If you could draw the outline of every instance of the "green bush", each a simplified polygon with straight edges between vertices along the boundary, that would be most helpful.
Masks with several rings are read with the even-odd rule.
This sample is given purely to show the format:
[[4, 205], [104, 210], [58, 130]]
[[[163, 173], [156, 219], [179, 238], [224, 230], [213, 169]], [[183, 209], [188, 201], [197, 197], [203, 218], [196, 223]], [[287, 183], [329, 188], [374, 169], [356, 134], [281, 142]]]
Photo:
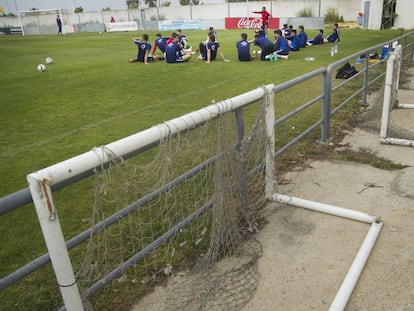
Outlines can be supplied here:
[[313, 15], [312, 9], [310, 8], [305, 8], [301, 10], [297, 13], [298, 18], [299, 17], [312, 17]]
[[335, 8], [332, 8], [328, 9], [326, 14], [325, 15], [325, 23], [330, 24], [332, 24], [336, 22], [342, 22], [344, 21], [343, 16], [339, 16], [337, 11]]

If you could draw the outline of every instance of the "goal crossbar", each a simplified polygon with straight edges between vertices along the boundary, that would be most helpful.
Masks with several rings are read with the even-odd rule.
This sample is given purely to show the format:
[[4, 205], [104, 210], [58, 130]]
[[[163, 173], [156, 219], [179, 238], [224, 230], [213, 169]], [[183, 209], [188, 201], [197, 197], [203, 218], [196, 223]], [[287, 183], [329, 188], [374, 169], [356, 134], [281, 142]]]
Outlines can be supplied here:
[[[25, 35], [25, 29], [24, 24], [22, 20], [22, 17], [24, 17], [28, 15], [36, 16], [43, 15], [40, 13], [46, 13], [55, 12], [55, 14], [57, 14], [61, 17], [62, 17], [62, 9], [58, 8], [54, 9], [47, 9], [33, 10], [29, 10], [17, 11], [17, 13], [21, 29], [22, 29], [22, 35]], [[64, 24], [64, 23], [62, 18], [61, 18], [62, 22], [62, 29]]]

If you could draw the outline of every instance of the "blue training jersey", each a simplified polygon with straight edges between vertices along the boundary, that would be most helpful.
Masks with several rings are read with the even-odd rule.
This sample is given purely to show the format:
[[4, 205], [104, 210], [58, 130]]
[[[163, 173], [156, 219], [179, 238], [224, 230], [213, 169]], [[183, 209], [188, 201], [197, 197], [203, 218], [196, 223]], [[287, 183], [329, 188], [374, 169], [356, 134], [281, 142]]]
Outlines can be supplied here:
[[210, 61], [215, 60], [215, 57], [216, 59], [218, 49], [220, 46], [218, 42], [207, 42], [206, 47], [206, 56], [205, 60], [207, 60], [207, 55], [209, 49], [210, 51]]
[[276, 39], [276, 40], [273, 46], [274, 48], [274, 52], [275, 52], [280, 55], [288, 55], [289, 53], [289, 46], [287, 41], [284, 37], [280, 36]]
[[339, 43], [340, 42], [339, 31], [336, 29], [334, 29], [332, 34], [329, 36], [328, 36], [327, 40], [328, 38], [328, 42], [335, 42], [337, 39]]
[[304, 32], [299, 32], [298, 36], [299, 38], [300, 47], [305, 47], [308, 40], [307, 34]]
[[315, 36], [313, 40], [311, 40], [313, 45], [323, 44], [323, 35], [321, 34], [317, 34], [319, 35]]
[[162, 52], [163, 53], [165, 53], [166, 47], [166, 43], [169, 38], [163, 37], [156, 39], [154, 43], [154, 45], [158, 47]]
[[295, 36], [291, 36], [289, 40], [290, 40], [289, 46], [291, 51], [298, 51], [300, 48], [300, 41], [298, 36], [294, 35]]
[[138, 48], [137, 61], [142, 62], [144, 62], [145, 58], [145, 54], [147, 50], [151, 50], [151, 44], [144, 42], [139, 41], [141, 40], [134, 40], [134, 42], [137, 46]]
[[236, 45], [238, 53], [238, 57], [239, 61], [249, 61], [251, 60], [250, 49], [250, 43], [246, 40], [239, 40]]
[[263, 51], [268, 44], [272, 45], [272, 42], [268, 39], [265, 37], [259, 37], [254, 40], [254, 45], [259, 46]]
[[182, 57], [181, 46], [180, 44], [175, 42], [170, 42], [166, 47], [166, 53], [165, 51], [166, 57], [166, 62], [169, 63], [177, 63], [182, 62]]

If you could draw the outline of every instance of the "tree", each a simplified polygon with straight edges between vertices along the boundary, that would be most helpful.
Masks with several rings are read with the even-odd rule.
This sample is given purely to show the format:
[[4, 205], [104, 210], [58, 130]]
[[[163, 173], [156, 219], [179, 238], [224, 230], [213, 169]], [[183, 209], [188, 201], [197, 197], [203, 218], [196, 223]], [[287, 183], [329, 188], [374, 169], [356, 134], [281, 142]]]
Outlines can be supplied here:
[[184, 6], [192, 4], [190, 5], [199, 5], [199, 0], [179, 0], [180, 5]]
[[108, 5], [107, 7], [102, 8], [102, 11], [111, 11], [111, 9]]
[[128, 9], [137, 9], [139, 6], [139, 0], [127, 0], [126, 3]]
[[393, 27], [395, 19], [397, 16], [396, 12], [395, 14], [396, 4], [396, 0], [384, 0], [383, 4], [382, 23], [383, 28], [389, 28]]
[[145, 0], [145, 4], [149, 5], [147, 6], [150, 7], [157, 7], [157, 0]]
[[74, 13], [82, 13], [84, 10], [82, 6], [78, 6], [80, 7], [75, 8]]
[[161, 2], [160, 7], [170, 7], [171, 6], [171, 2], [167, 1], [163, 2]]

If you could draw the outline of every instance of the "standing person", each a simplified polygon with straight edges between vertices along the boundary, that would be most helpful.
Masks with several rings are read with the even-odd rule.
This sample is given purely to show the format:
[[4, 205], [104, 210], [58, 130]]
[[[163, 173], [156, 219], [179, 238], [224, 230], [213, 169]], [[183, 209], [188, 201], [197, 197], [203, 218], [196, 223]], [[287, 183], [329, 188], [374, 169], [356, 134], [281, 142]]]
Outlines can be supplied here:
[[337, 39], [339, 44], [340, 40], [340, 36], [339, 27], [338, 23], [335, 23], [334, 25], [332, 34], [328, 36], [324, 39], [324, 42], [329, 43], [334, 43]]
[[252, 42], [254, 43], [256, 55], [258, 54], [258, 47], [260, 47], [261, 51], [261, 55], [260, 57], [262, 61], [266, 60], [266, 56], [272, 54], [274, 50], [273, 48], [273, 44], [268, 38], [264, 37], [263, 38], [260, 34], [256, 33], [255, 35], [255, 39]]
[[114, 17], [112, 16], [111, 15], [110, 22], [111, 23], [115, 23], [116, 22]]
[[324, 43], [323, 33], [323, 29], [319, 29], [318, 34], [312, 39], [307, 41], [307, 45], [319, 45]]
[[288, 58], [289, 54], [289, 45], [287, 39], [282, 35], [282, 31], [278, 29], [274, 31], [275, 41], [273, 46], [274, 50], [273, 56], [274, 55], [275, 55], [279, 58]]
[[60, 17], [60, 15], [57, 15], [56, 21], [58, 29], [58, 35], [62, 35], [63, 34], [62, 29], [62, 25], [63, 25], [62, 21]]
[[253, 11], [253, 13], [260, 14], [261, 14], [262, 24], [263, 29], [266, 33], [268, 28], [269, 22], [272, 16], [269, 12], [268, 13], [265, 6], [263, 6], [261, 11]]
[[303, 25], [301, 25], [297, 28], [299, 29], [299, 34], [298, 34], [300, 46], [302, 48], [306, 47], [306, 46], [308, 39], [307, 33], [306, 33]]
[[241, 40], [240, 40], [236, 43], [236, 47], [238, 52], [238, 57], [239, 61], [251, 61], [250, 48], [250, 42], [247, 41], [247, 39], [248, 35], [246, 33], [242, 33], [241, 36]]
[[205, 60], [207, 64], [208, 63], [215, 60], [218, 53], [224, 62], [229, 62], [229, 60], [225, 58], [220, 46], [220, 45], [215, 39], [215, 35], [211, 35], [208, 37], [208, 41], [206, 45], [202, 42], [199, 44], [200, 54], [199, 59]]
[[133, 59], [129, 59], [128, 62], [131, 63], [138, 62], [142, 62], [145, 64], [149, 64], [149, 62], [153, 61], [153, 58], [149, 56], [149, 53], [151, 49], [151, 45], [148, 41], [148, 34], [144, 34], [141, 39], [137, 38], [132, 38], [133, 42], [137, 45], [138, 49], [137, 57]]
[[184, 54], [182, 50], [183, 48], [181, 44], [179, 42], [179, 36], [175, 33], [173, 33], [172, 36], [171, 41], [166, 47], [165, 58], [167, 63], [180, 63], [188, 61], [191, 57], [191, 54]]

